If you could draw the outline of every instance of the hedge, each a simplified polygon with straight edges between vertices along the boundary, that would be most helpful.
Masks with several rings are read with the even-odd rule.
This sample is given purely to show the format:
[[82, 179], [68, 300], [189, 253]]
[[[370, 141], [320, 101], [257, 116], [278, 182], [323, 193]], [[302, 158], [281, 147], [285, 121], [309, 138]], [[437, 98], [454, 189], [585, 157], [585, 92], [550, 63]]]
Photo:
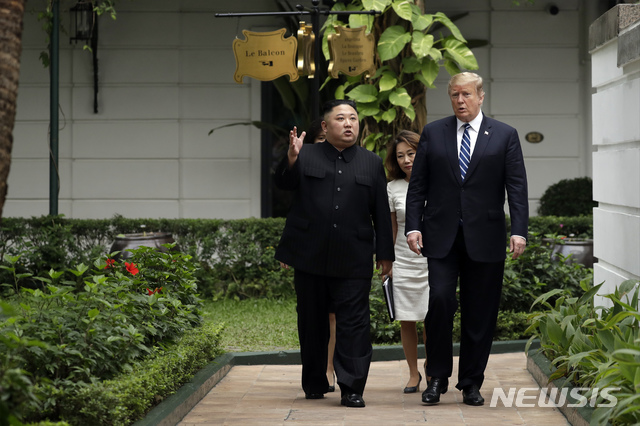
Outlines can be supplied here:
[[149, 410], [177, 390], [217, 356], [221, 355], [220, 340], [223, 328], [219, 325], [206, 324], [202, 327], [187, 331], [174, 347], [158, 350], [156, 354], [137, 364], [131, 372], [121, 374], [110, 380], [95, 383], [80, 390], [74, 397], [63, 401], [62, 418], [71, 425], [100, 425], [107, 426], [128, 425], [143, 418]]
[[[3, 218], [0, 230], [0, 255], [15, 254], [29, 248], [30, 255], [21, 259], [24, 271], [41, 277], [51, 269], [59, 270], [82, 262], [87, 264], [99, 254], [107, 253], [118, 234], [146, 232], [170, 232], [182, 251], [192, 256], [199, 265], [197, 276], [200, 295], [204, 298], [232, 297], [241, 299], [255, 297], [291, 297], [295, 294], [292, 269], [282, 269], [273, 257], [286, 219], [280, 218], [223, 220], [215, 219], [129, 219], [119, 216], [108, 219], [68, 219], [61, 216], [43, 216], [30, 218]], [[593, 237], [592, 216], [570, 217], [538, 216], [531, 217], [529, 228], [532, 238], [548, 234], [574, 235], [589, 238]], [[0, 271], [0, 283], [10, 282], [5, 272]]]

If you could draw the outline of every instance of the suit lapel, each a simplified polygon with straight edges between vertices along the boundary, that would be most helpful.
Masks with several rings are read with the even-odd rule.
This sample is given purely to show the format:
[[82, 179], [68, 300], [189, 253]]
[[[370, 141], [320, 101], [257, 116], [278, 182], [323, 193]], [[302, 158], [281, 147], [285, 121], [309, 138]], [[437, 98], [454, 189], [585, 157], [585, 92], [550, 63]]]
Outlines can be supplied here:
[[482, 121], [478, 134], [475, 146], [472, 154], [470, 163], [466, 175], [465, 180], [469, 179], [475, 170], [487, 147], [492, 134], [491, 130], [491, 126], [487, 119], [486, 115]]
[[454, 175], [459, 185], [463, 184], [459, 164], [457, 144], [457, 121], [454, 115], [443, 128], [444, 133], [443, 138], [445, 142], [446, 155], [449, 160], [453, 175]]

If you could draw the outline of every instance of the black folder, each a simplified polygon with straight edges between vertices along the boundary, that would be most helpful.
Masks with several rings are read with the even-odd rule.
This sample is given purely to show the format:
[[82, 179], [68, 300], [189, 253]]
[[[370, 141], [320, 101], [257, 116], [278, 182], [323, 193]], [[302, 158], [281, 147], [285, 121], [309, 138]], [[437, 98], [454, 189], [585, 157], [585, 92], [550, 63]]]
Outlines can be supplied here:
[[382, 285], [385, 300], [389, 316], [391, 321], [395, 321], [395, 312], [393, 296], [393, 283], [391, 277], [387, 277], [384, 281]]

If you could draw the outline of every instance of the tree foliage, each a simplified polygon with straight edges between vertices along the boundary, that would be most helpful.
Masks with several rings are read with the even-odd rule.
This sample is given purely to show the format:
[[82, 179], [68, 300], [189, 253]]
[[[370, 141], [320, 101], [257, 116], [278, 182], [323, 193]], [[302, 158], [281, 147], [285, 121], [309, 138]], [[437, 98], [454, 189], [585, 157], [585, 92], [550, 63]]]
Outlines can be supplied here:
[[323, 52], [327, 58], [329, 54], [327, 37], [336, 32], [335, 27], [339, 25], [355, 28], [366, 25], [367, 31], [373, 33], [377, 43], [374, 61], [378, 71], [369, 79], [364, 75], [349, 78], [335, 90], [335, 98], [348, 98], [356, 101], [363, 124], [361, 132], [362, 143], [366, 148], [384, 156], [387, 142], [400, 130], [407, 129], [419, 132], [426, 123], [426, 89], [431, 88], [442, 67], [450, 74], [455, 74], [464, 69], [473, 70], [478, 68], [477, 62], [460, 31], [450, 18], [443, 13], [425, 14], [420, 0], [354, 0], [348, 5], [338, 2], [333, 5], [333, 11], [352, 11], [375, 10], [382, 13], [378, 16], [356, 14], [348, 16], [348, 22], [342, 22], [340, 15], [329, 15], [323, 27]]

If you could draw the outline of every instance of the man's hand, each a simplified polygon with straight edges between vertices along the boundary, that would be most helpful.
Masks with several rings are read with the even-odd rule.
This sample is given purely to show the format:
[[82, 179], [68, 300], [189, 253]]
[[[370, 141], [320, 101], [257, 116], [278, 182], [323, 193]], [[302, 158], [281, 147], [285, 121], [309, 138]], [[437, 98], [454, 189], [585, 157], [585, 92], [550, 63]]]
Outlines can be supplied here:
[[512, 254], [512, 259], [516, 259], [524, 252], [526, 245], [526, 241], [523, 237], [519, 236], [510, 236], [510, 252], [514, 254]]
[[422, 236], [420, 232], [413, 232], [407, 235], [407, 243], [410, 250], [419, 255], [423, 254], [422, 253], [421, 250], [423, 246], [422, 241]]
[[288, 159], [289, 168], [291, 168], [296, 161], [303, 144], [304, 137], [306, 136], [306, 132], [302, 132], [299, 138], [297, 132], [297, 127], [294, 126], [293, 130], [290, 131], [289, 140], [289, 147], [287, 155]]
[[391, 273], [392, 265], [393, 262], [389, 260], [378, 260], [376, 263], [376, 269], [381, 270], [380, 276], [383, 277], [388, 275]]

